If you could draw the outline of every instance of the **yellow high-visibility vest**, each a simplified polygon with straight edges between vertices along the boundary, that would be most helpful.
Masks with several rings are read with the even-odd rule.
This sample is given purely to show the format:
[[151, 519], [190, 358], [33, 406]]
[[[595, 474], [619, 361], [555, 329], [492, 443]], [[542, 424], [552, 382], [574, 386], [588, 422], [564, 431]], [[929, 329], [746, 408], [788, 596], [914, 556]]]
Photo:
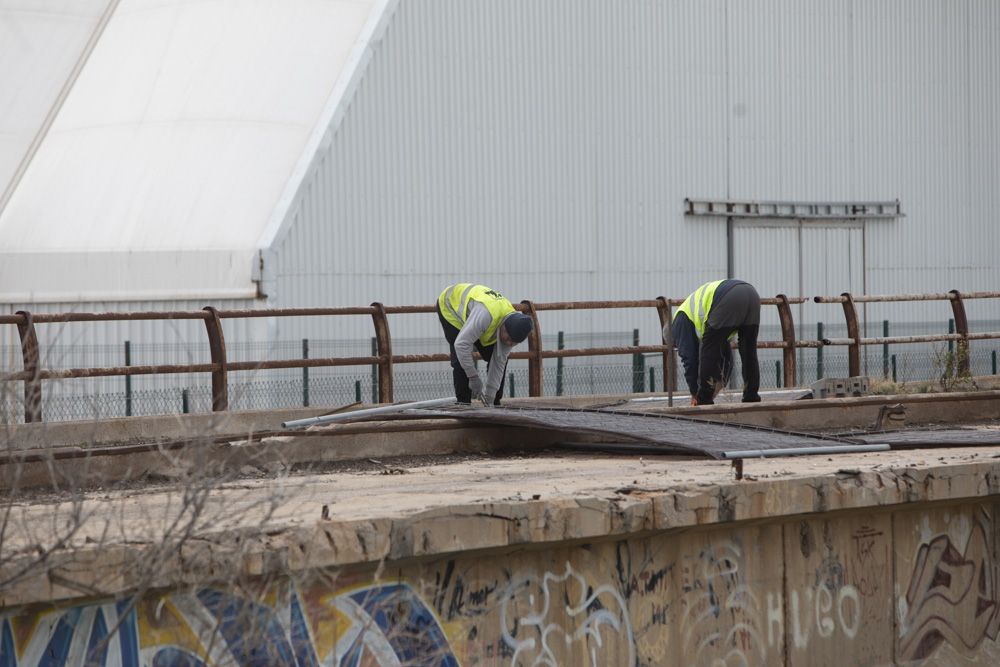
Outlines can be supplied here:
[[468, 314], [469, 301], [474, 300], [484, 305], [488, 310], [492, 317], [491, 325], [478, 340], [484, 346], [493, 345], [497, 339], [497, 329], [504, 318], [515, 310], [511, 302], [496, 291], [482, 285], [467, 283], [460, 283], [448, 287], [439, 295], [438, 304], [441, 312], [446, 321], [460, 330], [464, 325]]
[[703, 337], [708, 317], [714, 298], [716, 290], [723, 280], [718, 280], [701, 285], [691, 294], [687, 298], [678, 309], [678, 313], [683, 312], [694, 325], [699, 339]]

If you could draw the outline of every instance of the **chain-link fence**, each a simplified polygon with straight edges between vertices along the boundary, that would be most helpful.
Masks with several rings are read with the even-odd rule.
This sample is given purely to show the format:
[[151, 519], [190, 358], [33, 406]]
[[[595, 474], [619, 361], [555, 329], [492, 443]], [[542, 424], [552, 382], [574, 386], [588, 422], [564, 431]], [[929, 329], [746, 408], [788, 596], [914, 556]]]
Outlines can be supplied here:
[[[88, 420], [118, 417], [210, 412], [212, 404], [211, 376], [207, 373], [47, 380], [43, 385], [42, 412], [45, 421]], [[378, 375], [376, 366], [261, 370], [229, 373], [229, 401], [231, 410], [261, 410], [310, 406], [333, 406], [378, 400]], [[545, 359], [543, 370], [544, 396], [612, 394], [665, 390], [661, 354], [629, 355]], [[136, 365], [209, 363], [207, 345], [147, 345], [128, 342], [120, 346], [51, 346], [41, 364], [50, 369]], [[954, 345], [947, 343], [921, 343], [862, 347], [862, 374], [895, 381], [937, 383], [954, 370]], [[269, 343], [228, 343], [227, 352], [231, 361], [367, 356], [374, 353], [374, 339], [366, 340], [306, 340]], [[448, 362], [394, 365], [394, 396], [396, 400], [419, 400], [453, 395], [452, 372]], [[847, 347], [804, 348], [796, 351], [797, 384], [803, 386], [823, 377], [847, 377], [848, 369]], [[558, 334], [542, 336], [543, 350], [630, 346], [636, 343], [637, 331], [587, 334]], [[996, 374], [1000, 340], [973, 341], [969, 357], [972, 375]], [[23, 422], [23, 383], [0, 383], [0, 423]], [[760, 349], [761, 389], [783, 387], [782, 350]], [[506, 396], [528, 396], [528, 366], [526, 360], [512, 360], [508, 365], [505, 392]], [[437, 338], [393, 340], [394, 354], [425, 354], [446, 352], [444, 341]], [[892, 336], [947, 332], [946, 325], [919, 323], [893, 328]], [[4, 372], [19, 370], [19, 349], [1, 349]], [[830, 338], [847, 337], [843, 324], [817, 328], [820, 335]], [[742, 382], [739, 356], [734, 353], [735, 365], [729, 387], [738, 388]], [[762, 327], [760, 340], [780, 340], [780, 327]], [[678, 361], [678, 385], [682, 393], [686, 390], [682, 367]], [[997, 322], [981, 323], [972, 330], [997, 330]]]

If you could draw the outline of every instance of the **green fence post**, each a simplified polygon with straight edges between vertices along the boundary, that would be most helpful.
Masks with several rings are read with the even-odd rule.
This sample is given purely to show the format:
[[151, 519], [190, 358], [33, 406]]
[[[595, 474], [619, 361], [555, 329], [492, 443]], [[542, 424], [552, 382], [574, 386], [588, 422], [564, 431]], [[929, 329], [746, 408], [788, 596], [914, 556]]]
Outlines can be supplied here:
[[780, 360], [775, 360], [776, 384], [776, 388], [781, 388], [781, 380], [782, 376], [781, 371], [781, 364]]
[[891, 357], [892, 379], [893, 383], [897, 383], [897, 361], [896, 356], [894, 353]]
[[189, 389], [183, 389], [181, 399], [182, 397], [182, 414], [189, 414]]
[[655, 368], [651, 367], [649, 369], [649, 392], [655, 392]]
[[[558, 357], [556, 360], [556, 395], [560, 397], [563, 393], [563, 367], [564, 361], [562, 357]], [[557, 334], [557, 349], [561, 350], [565, 348], [564, 339], [564, 332], [560, 330]]]
[[[954, 334], [955, 330], [955, 320], [953, 319], [949, 319], [948, 326], [948, 334]], [[948, 347], [949, 355], [954, 354], [954, 341], [950, 340], [948, 342]]]
[[[303, 380], [303, 407], [309, 407], [309, 368], [304, 366], [302, 370]], [[302, 355], [303, 359], [309, 359], [309, 343], [308, 339], [304, 338], [302, 340]]]
[[361, 381], [356, 379], [355, 384], [355, 398], [357, 403], [360, 403], [362, 399], [361, 396]]
[[992, 359], [992, 374], [997, 376], [997, 351], [993, 350], [991, 355]]
[[514, 399], [515, 396], [515, 377], [513, 371], [509, 375], [509, 396]]
[[[633, 393], [639, 393], [644, 391], [644, 357], [636, 352], [633, 356], [633, 385], [632, 389]], [[639, 346], [639, 329], [633, 329], [633, 346]]]
[[[816, 359], [817, 361], [817, 372], [816, 379], [819, 380], [824, 377], [823, 370], [823, 355], [824, 347], [821, 345], [817, 347]], [[823, 341], [823, 322], [817, 322], [817, 340]]]
[[[132, 400], [132, 379], [131, 375], [125, 375], [125, 412], [126, 416], [132, 416], [133, 407]], [[125, 359], [124, 363], [126, 367], [131, 366], [131, 358], [130, 341], [126, 340], [124, 343], [124, 353]]]
[[[889, 358], [888, 343], [883, 343], [883, 378], [888, 378], [889, 374]], [[887, 319], [883, 321], [883, 337], [886, 338], [889, 336], [889, 322]]]
[[[373, 364], [371, 368], [371, 401], [373, 405], [378, 403], [378, 364]], [[371, 339], [371, 356], [377, 356], [378, 354], [377, 339], [373, 336]]]

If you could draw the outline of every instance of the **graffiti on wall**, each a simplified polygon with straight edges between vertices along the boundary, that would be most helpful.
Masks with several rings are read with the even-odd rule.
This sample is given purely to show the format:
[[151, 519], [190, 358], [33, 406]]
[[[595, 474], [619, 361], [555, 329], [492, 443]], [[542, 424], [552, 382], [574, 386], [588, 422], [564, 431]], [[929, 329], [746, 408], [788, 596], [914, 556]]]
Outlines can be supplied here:
[[363, 586], [327, 595], [320, 591], [303, 594], [292, 586], [279, 586], [259, 597], [247, 598], [208, 588], [192, 593], [173, 593], [132, 604], [125, 601], [81, 606], [68, 609], [6, 617], [0, 620], [0, 667], [16, 667], [79, 664], [113, 667], [138, 665], [199, 667], [219, 664], [249, 666], [281, 664], [308, 667], [333, 664], [345, 667], [390, 666], [458, 667], [458, 663], [434, 614], [407, 584]]
[[690, 664], [750, 665], [766, 663], [767, 647], [757, 622], [762, 616], [761, 602], [748, 584], [743, 569], [743, 550], [740, 544], [731, 540], [726, 540], [705, 547], [685, 560], [682, 568], [681, 629], [685, 649], [684, 653]]
[[[828, 521], [825, 549], [775, 526], [707, 532], [686, 541], [657, 536], [630, 541], [578, 546], [552, 552], [529, 551], [508, 557], [471, 557], [428, 562], [401, 568], [391, 583], [372, 581], [367, 570], [350, 574], [327, 572], [305, 585], [286, 580], [265, 585], [243, 582], [239, 588], [180, 589], [132, 600], [100, 600], [67, 608], [23, 608], [0, 611], [0, 667], [51, 665], [151, 666], [268, 665], [371, 667], [455, 667], [460, 664], [507, 665], [716, 665], [808, 664], [818, 658], [912, 662], [945, 662], [943, 647], [975, 660], [996, 651], [1000, 627], [1000, 584], [992, 515], [985, 504], [958, 514], [947, 534], [929, 530], [925, 514], [923, 537], [913, 542], [914, 561], [893, 559], [892, 533], [881, 523]], [[892, 606], [898, 633], [892, 643]]]
[[946, 642], [963, 655], [971, 656], [985, 639], [996, 640], [1000, 626], [1000, 595], [997, 578], [997, 562], [990, 538], [992, 521], [984, 509], [980, 507], [976, 512], [963, 550], [958, 549], [947, 534], [941, 534], [919, 546], [906, 595], [900, 599], [898, 612], [900, 657], [909, 660], [925, 660]]
[[627, 649], [628, 656], [623, 665], [635, 665], [635, 646], [629, 613], [624, 599], [618, 591], [606, 584], [594, 587], [567, 562], [562, 573], [545, 572], [540, 578], [527, 577], [511, 582], [501, 600], [500, 631], [504, 642], [513, 652], [510, 665], [534, 665], [555, 666], [561, 664], [559, 657], [568, 654], [587, 659], [577, 664], [594, 666], [618, 663], [621, 642], [609, 641], [610, 637], [620, 637]]

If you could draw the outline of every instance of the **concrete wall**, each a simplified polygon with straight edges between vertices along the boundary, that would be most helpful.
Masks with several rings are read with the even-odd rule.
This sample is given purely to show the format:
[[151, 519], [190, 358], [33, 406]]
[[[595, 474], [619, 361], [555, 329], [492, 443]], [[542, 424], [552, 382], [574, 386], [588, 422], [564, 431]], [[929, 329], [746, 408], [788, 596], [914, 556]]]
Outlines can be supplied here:
[[[290, 577], [250, 580], [226, 588], [194, 587], [147, 594], [132, 607], [130, 598], [98, 600], [69, 607], [10, 608], [0, 615], [0, 665], [82, 664], [83, 655], [94, 645], [97, 665], [200, 664], [208, 657], [212, 664], [467, 665], [789, 665], [995, 664], [1000, 658], [996, 496], [959, 504], [907, 505], [650, 533], [616, 541], [561, 544], [551, 548], [466, 553], [388, 566], [313, 570]], [[119, 621], [118, 632], [102, 647], [99, 642]], [[481, 517], [469, 517], [487, 531], [492, 523]]]

